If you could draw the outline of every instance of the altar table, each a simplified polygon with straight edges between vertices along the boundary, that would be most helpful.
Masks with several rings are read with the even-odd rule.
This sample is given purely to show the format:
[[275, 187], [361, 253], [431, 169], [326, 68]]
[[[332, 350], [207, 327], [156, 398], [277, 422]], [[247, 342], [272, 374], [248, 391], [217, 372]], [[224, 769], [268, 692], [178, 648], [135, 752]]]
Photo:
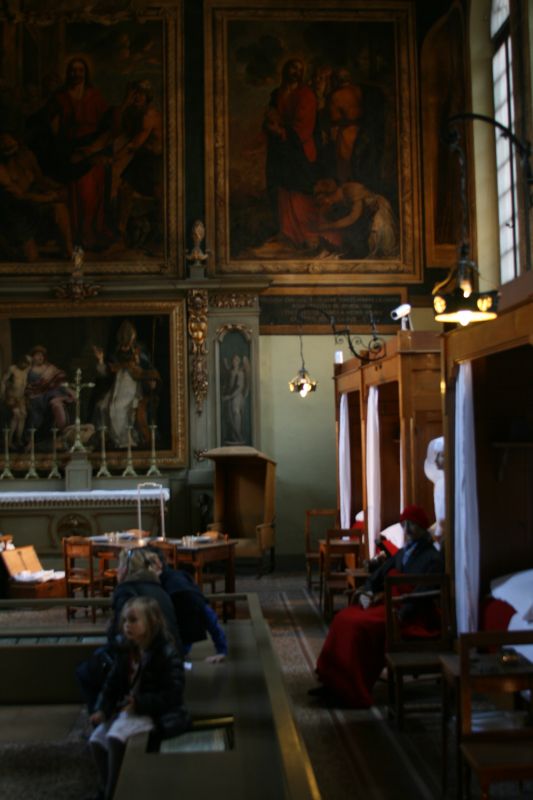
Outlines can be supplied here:
[[[13, 534], [15, 546], [33, 545], [40, 556], [56, 556], [61, 558], [61, 538], [66, 535], [95, 535], [111, 530], [125, 530], [139, 525], [137, 512], [138, 494], [137, 488], [83, 491], [50, 491], [32, 490], [28, 487], [28, 491], [0, 491], [0, 531]], [[142, 527], [158, 534], [160, 521], [161, 489], [143, 489], [141, 495]], [[163, 502], [168, 502], [170, 495], [169, 488], [163, 487]]]

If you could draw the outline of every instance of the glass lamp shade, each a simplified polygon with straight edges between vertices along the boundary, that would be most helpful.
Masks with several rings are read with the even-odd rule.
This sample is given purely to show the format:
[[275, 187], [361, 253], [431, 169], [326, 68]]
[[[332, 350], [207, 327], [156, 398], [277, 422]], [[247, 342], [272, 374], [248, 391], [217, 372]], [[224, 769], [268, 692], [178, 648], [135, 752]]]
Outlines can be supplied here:
[[317, 385], [317, 381], [311, 380], [306, 370], [302, 368], [294, 378], [289, 383], [289, 391], [298, 393], [304, 399], [309, 393], [316, 391]]
[[444, 323], [453, 323], [465, 326], [473, 322], [489, 321], [497, 317], [498, 294], [496, 291], [481, 293], [473, 292], [466, 297], [460, 289], [450, 294], [436, 294], [433, 299], [434, 308], [436, 321]]

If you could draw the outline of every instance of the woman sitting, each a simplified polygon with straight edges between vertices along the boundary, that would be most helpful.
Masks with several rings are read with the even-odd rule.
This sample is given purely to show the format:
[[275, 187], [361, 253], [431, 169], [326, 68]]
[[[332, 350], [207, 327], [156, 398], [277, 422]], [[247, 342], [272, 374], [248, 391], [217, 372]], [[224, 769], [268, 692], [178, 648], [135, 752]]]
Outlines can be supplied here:
[[[389, 557], [372, 573], [356, 596], [354, 604], [336, 614], [318, 659], [316, 671], [322, 686], [310, 690], [310, 694], [323, 694], [335, 699], [352, 708], [369, 708], [372, 704], [372, 689], [385, 665], [385, 619], [386, 615], [383, 597], [385, 578], [388, 574], [432, 574], [444, 572], [444, 562], [442, 554], [435, 548], [431, 535], [428, 531], [429, 521], [423, 509], [412, 505], [405, 508], [399, 518], [405, 530], [406, 545]], [[402, 615], [410, 624], [414, 622], [415, 603], [405, 603], [402, 609]]]

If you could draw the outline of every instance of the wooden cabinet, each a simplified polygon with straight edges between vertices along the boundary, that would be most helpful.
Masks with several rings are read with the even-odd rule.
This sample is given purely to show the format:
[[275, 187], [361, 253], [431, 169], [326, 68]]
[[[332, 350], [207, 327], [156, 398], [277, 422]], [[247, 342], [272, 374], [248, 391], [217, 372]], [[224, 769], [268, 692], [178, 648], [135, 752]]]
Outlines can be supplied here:
[[[494, 577], [533, 567], [533, 298], [500, 313], [496, 320], [450, 331], [443, 337], [443, 354], [446, 385], [446, 406], [445, 421], [447, 441], [447, 461], [454, 464], [454, 422], [455, 388], [459, 364], [470, 361], [472, 365], [476, 460], [476, 475], [480, 538], [480, 592], [483, 597]], [[454, 521], [454, 477], [451, 470], [447, 470], [447, 514], [453, 531]]]
[[252, 447], [242, 446], [213, 448], [205, 453], [205, 457], [213, 460], [215, 469], [214, 480], [214, 513], [213, 528], [229, 535], [231, 539], [237, 539], [236, 558], [258, 558], [262, 560], [266, 553], [270, 553], [271, 561], [273, 566], [275, 543], [275, 473], [276, 463], [266, 455]]
[[441, 362], [439, 335], [431, 332], [399, 331], [395, 338], [387, 341], [385, 358], [362, 366], [356, 358], [336, 367], [335, 378], [337, 423], [342, 394], [348, 394], [349, 400], [351, 462], [355, 469], [352, 473], [352, 511], [364, 510], [366, 515], [368, 504], [368, 492], [366, 473], [368, 457], [366, 446], [368, 395], [371, 386], [378, 387], [378, 400], [380, 435], [381, 529], [397, 522], [402, 506], [413, 503], [421, 505], [432, 519], [434, 514], [433, 485], [424, 474], [424, 462], [429, 442], [442, 434]]

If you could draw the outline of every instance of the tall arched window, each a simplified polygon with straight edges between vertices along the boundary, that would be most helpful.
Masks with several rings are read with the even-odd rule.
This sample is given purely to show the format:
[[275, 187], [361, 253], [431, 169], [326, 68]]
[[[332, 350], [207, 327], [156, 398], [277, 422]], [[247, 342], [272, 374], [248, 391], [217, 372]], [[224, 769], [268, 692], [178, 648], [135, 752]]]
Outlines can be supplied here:
[[[508, 138], [496, 130], [496, 154], [500, 255], [500, 279], [503, 284], [518, 276], [530, 264], [528, 223], [529, 205], [519, 159], [519, 154]], [[523, 9], [520, 0], [513, 2], [509, 0], [492, 0], [491, 11], [491, 39], [493, 47], [492, 65], [494, 102], [494, 117], [498, 122], [512, 130], [518, 138], [525, 139], [524, 130], [517, 130], [518, 120], [522, 119], [524, 86], [522, 65], [520, 55], [523, 43], [516, 37], [521, 33]]]

